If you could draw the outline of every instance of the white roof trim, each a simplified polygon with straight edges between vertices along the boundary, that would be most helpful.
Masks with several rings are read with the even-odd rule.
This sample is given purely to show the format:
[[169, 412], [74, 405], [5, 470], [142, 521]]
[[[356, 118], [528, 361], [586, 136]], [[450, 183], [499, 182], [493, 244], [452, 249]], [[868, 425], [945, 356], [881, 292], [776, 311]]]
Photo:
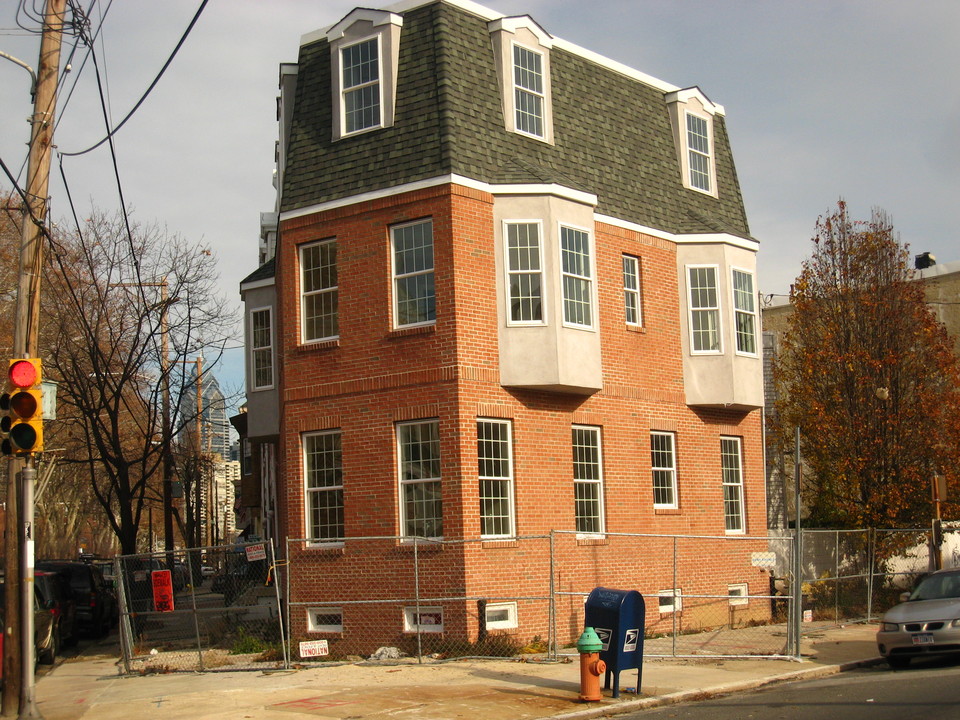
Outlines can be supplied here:
[[607, 224], [667, 240], [679, 244], [725, 244], [735, 246], [755, 252], [759, 251], [760, 244], [757, 240], [741, 237], [727, 233], [707, 233], [675, 234], [662, 230], [641, 225], [610, 216], [594, 214], [595, 221]]
[[246, 291], [269, 287], [275, 285], [275, 277], [272, 277], [260, 279], [248, 282], [241, 282], [240, 287], [241, 297]]
[[357, 22], [364, 21], [369, 21], [376, 27], [389, 24], [402, 27], [403, 23], [402, 16], [386, 10], [370, 9], [357, 7], [337, 23], [327, 29], [324, 35], [328, 41], [332, 42], [343, 37], [347, 29]]
[[[679, 87], [666, 82], [570, 42], [554, 36], [552, 39], [553, 47], [565, 50], [606, 68], [666, 93], [678, 91]], [[490, 22], [507, 18], [504, 14], [468, 0], [442, 0], [448, 4], [459, 8]], [[433, 2], [435, 0], [401, 0], [382, 9], [386, 12], [402, 13]], [[333, 25], [302, 35], [300, 42], [301, 47], [323, 38], [337, 25]], [[721, 105], [713, 104], [717, 114], [724, 115], [724, 110]]]
[[[455, 184], [490, 193], [495, 196], [506, 195], [551, 195], [596, 207], [598, 200], [597, 195], [555, 184], [492, 184], [453, 174], [449, 174], [360, 194], [281, 213], [279, 218], [280, 222], [351, 205], [445, 184]], [[667, 240], [680, 244], [709, 244], [718, 243], [736, 246], [755, 252], [759, 250], [759, 241], [724, 233], [676, 234], [641, 225], [610, 216], [595, 214], [593, 220]]]
[[498, 195], [551, 195], [594, 206], [598, 203], [597, 196], [592, 194], [555, 184], [492, 184], [453, 174], [449, 174], [364, 193], [281, 213], [280, 222], [333, 209], [445, 184], [455, 184]]
[[671, 103], [678, 102], [687, 103], [690, 99], [695, 98], [699, 100], [703, 107], [704, 111], [713, 115], [717, 114], [724, 115], [724, 108], [712, 102], [702, 91], [698, 86], [678, 90], [668, 93], [665, 99], [667, 103]]
[[494, 32], [503, 30], [513, 34], [520, 28], [526, 29], [535, 35], [540, 46], [549, 49], [553, 47], [553, 38], [543, 28], [542, 29], [530, 15], [503, 17], [489, 23], [489, 31]]

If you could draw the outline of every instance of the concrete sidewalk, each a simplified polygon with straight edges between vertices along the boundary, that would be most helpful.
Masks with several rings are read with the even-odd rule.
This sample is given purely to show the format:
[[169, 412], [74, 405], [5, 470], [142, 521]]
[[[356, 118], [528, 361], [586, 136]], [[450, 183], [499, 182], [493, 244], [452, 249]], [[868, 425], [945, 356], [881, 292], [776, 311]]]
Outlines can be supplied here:
[[456, 719], [513, 720], [597, 717], [662, 704], [745, 690], [771, 683], [825, 675], [876, 661], [875, 625], [853, 625], [809, 633], [802, 642], [803, 661], [703, 659], [689, 660], [649, 660], [644, 663], [641, 692], [636, 694], [636, 670], [621, 673], [619, 699], [612, 699], [609, 689], [598, 703], [579, 702], [579, 668], [575, 655], [570, 662], [519, 662], [495, 660], [471, 660], [418, 664], [412, 661], [393, 664], [358, 663], [269, 672], [220, 672], [120, 677], [114, 654], [90, 654], [108, 650], [110, 645], [94, 646], [83, 655], [65, 661], [38, 680], [36, 690], [37, 708], [46, 720], [125, 720], [160, 717], [170, 720], [287, 720], [308, 719], [379, 720], [405, 718], [420, 720], [452, 720]]

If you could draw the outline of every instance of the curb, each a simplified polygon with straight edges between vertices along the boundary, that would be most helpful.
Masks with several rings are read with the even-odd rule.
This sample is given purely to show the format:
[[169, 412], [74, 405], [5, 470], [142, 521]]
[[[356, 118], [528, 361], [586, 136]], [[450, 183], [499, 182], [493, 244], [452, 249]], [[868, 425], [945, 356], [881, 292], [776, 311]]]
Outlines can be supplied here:
[[585, 720], [589, 718], [612, 716], [629, 712], [674, 704], [703, 700], [739, 692], [752, 690], [769, 685], [825, 677], [860, 668], [872, 666], [885, 662], [881, 656], [862, 660], [833, 665], [825, 665], [757, 679], [737, 682], [696, 690], [686, 690], [655, 697], [649, 697], [623, 701], [619, 703], [583, 709], [551, 716], [549, 720]]

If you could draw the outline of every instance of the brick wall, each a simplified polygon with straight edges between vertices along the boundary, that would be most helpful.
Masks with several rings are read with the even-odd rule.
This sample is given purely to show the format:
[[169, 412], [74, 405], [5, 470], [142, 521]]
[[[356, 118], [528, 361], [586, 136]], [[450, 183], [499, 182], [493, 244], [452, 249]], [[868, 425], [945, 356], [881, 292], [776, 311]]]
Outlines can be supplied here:
[[[504, 388], [499, 384], [492, 195], [454, 185], [431, 188], [284, 221], [277, 270], [282, 390], [280, 461], [281, 536], [301, 538], [305, 536], [300, 439], [301, 432], [339, 428], [342, 434], [346, 536], [352, 537], [400, 535], [394, 425], [397, 421], [436, 417], [440, 422], [445, 537], [473, 539], [479, 535], [475, 422], [479, 416], [512, 420], [517, 533], [529, 536], [574, 528], [571, 424], [601, 427], [606, 531], [724, 536], [720, 436], [742, 437], [746, 533], [763, 536], [766, 524], [759, 412], [742, 413], [685, 406], [680, 342], [681, 324], [675, 246], [667, 241], [601, 223], [594, 228], [604, 389], [590, 397]], [[436, 325], [426, 328], [391, 330], [390, 225], [432, 217], [435, 254]], [[333, 590], [360, 598], [395, 583], [408, 583], [407, 553], [392, 540], [376, 561], [339, 550], [306, 549], [298, 555], [292, 596], [321, 600]], [[515, 594], [542, 592], [541, 578], [526, 578], [522, 568], [544, 565], [543, 549], [500, 542], [471, 544], [463, 551], [445, 550], [434, 559], [434, 578], [449, 595], [496, 594], [492, 568], [514, 568], [502, 586]], [[299, 344], [297, 245], [337, 237], [340, 339], [312, 346]], [[643, 556], [661, 551], [633, 546], [627, 555], [617, 542], [575, 539], [557, 550], [570, 573], [562, 579], [573, 593], [589, 592], [598, 577], [630, 587], [670, 588], [672, 580]], [[761, 580], [749, 565], [749, 551], [766, 549], [754, 542], [733, 553], [717, 551], [703, 558], [701, 574], [688, 578], [684, 593], [723, 594], [728, 583]], [[649, 431], [675, 431], [679, 505], [677, 510], [653, 509]], [[634, 329], [624, 324], [621, 256], [627, 252], [641, 262], [643, 327]], [[473, 635], [478, 627], [466, 601], [462, 621], [449, 625]], [[577, 625], [578, 599], [568, 609], [570, 624]], [[749, 592], [766, 594], [764, 585]]]

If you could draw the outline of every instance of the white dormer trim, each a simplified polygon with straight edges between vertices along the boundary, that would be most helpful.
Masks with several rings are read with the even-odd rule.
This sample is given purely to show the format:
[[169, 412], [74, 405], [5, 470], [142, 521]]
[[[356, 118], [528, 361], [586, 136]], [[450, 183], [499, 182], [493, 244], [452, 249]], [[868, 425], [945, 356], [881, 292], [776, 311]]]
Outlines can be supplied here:
[[704, 112], [712, 116], [719, 114], [724, 115], [724, 107], [714, 103], [703, 93], [699, 87], [694, 86], [689, 88], [681, 89], [666, 94], [665, 99], [668, 104], [679, 102], [685, 105], [689, 104], [692, 99], [696, 98], [699, 102]]
[[493, 21], [488, 24], [488, 28], [491, 33], [502, 31], [506, 31], [514, 35], [522, 28], [527, 30], [533, 34], [536, 38], [541, 47], [548, 49], [553, 48], [553, 37], [548, 33], [528, 15], [503, 17]]
[[365, 21], [370, 22], [375, 29], [385, 25], [392, 25], [400, 28], [403, 24], [403, 16], [388, 11], [362, 8], [355, 8], [340, 21], [326, 30], [325, 37], [330, 42], [342, 39], [353, 25], [358, 22]]
[[[488, 23], [500, 89], [504, 126], [506, 130], [550, 145], [554, 144], [550, 53], [554, 39], [528, 15], [510, 17], [502, 17]], [[516, 52], [525, 55], [525, 59], [536, 60], [542, 87], [536, 89], [517, 81], [515, 70]], [[518, 106], [518, 95], [523, 98], [522, 102], [530, 104]], [[537, 103], [541, 105], [538, 112], [531, 110]], [[531, 75], [525, 72], [521, 74], [530, 80]]]

